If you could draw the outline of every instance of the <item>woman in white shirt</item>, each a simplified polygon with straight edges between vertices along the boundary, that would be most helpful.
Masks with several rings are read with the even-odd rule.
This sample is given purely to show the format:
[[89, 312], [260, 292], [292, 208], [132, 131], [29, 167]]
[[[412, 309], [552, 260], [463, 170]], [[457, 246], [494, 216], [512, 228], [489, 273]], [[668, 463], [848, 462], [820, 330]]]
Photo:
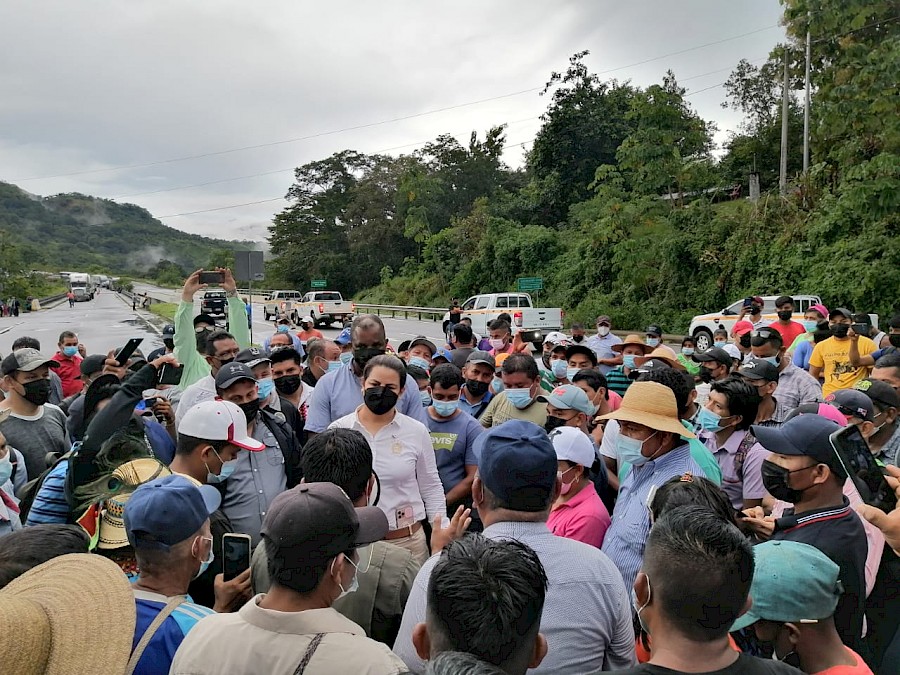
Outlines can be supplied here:
[[366, 437], [373, 451], [373, 468], [380, 481], [380, 497], [377, 505], [386, 513], [390, 528], [386, 541], [409, 550], [420, 563], [424, 563], [430, 554], [421, 522], [427, 518], [431, 523], [435, 516], [446, 514], [446, 505], [429, 431], [422, 423], [397, 411], [396, 404], [403, 391], [408, 376], [402, 360], [390, 355], [379, 355], [369, 360], [364, 369], [362, 383], [364, 404], [354, 412], [335, 421], [328, 427], [355, 429]]

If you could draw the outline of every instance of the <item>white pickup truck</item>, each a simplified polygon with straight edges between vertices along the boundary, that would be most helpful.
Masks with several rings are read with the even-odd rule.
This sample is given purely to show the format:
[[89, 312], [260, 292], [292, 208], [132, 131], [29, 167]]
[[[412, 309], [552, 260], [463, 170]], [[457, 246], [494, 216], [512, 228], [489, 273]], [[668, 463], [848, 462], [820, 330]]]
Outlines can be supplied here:
[[352, 319], [355, 311], [355, 305], [351, 302], [344, 300], [338, 291], [312, 291], [305, 294], [298, 303], [294, 303], [289, 315], [294, 325], [299, 324], [300, 319], [308, 316], [313, 319], [315, 327], [332, 324], [336, 322], [344, 323]]
[[299, 291], [291, 290], [277, 290], [272, 291], [264, 303], [264, 317], [266, 321], [283, 317], [290, 317], [292, 313], [294, 305], [298, 303], [302, 296]]
[[[473, 331], [483, 336], [488, 335], [487, 323], [499, 317], [500, 313], [508, 313], [512, 318], [512, 333], [522, 333], [522, 339], [527, 342], [531, 342], [540, 347], [545, 336], [550, 332], [562, 330], [564, 314], [561, 308], [535, 308], [530, 295], [526, 293], [489, 293], [470, 297], [461, 305], [462, 317], [471, 318]], [[449, 311], [445, 316], [445, 320], [449, 320]]]

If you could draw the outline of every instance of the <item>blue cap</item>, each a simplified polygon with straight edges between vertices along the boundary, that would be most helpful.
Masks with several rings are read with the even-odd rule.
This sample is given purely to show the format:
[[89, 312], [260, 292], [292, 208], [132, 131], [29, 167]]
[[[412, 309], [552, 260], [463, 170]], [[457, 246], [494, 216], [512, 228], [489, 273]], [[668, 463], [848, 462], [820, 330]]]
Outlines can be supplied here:
[[837, 423], [818, 415], [799, 415], [784, 423], [781, 427], [766, 427], [752, 424], [752, 432], [762, 446], [771, 453], [792, 456], [806, 456], [831, 467], [838, 465], [833, 447], [829, 437], [841, 428]]
[[433, 359], [437, 359], [438, 357], [443, 358], [449, 363], [452, 363], [453, 357], [451, 353], [448, 349], [444, 348], [440, 348], [433, 354]]
[[764, 542], [753, 547], [755, 567], [750, 592], [752, 605], [749, 611], [737, 619], [729, 632], [740, 630], [761, 620], [783, 623], [812, 623], [833, 616], [843, 590], [839, 579], [840, 567], [814, 546], [794, 541], [781, 540]]
[[182, 475], [169, 475], [140, 485], [131, 495], [124, 507], [124, 520], [127, 538], [130, 544], [135, 547], [165, 550], [193, 536], [219, 507], [221, 502], [221, 494], [211, 485], [197, 486]]
[[475, 442], [474, 451], [479, 459], [478, 474], [484, 486], [510, 510], [526, 512], [538, 512], [547, 509], [556, 483], [558, 466], [556, 451], [545, 430], [534, 423], [520, 420], [510, 420], [481, 434]]
[[350, 328], [346, 326], [341, 332], [333, 341], [340, 346], [345, 346], [351, 342], [351, 335]]

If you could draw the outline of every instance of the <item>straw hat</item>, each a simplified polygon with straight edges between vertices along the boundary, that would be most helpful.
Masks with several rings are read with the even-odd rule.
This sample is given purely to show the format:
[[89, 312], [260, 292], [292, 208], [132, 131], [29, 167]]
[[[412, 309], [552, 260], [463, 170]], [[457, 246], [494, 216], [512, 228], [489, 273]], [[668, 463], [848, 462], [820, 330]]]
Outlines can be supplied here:
[[[123, 519], [124, 507], [130, 497], [133, 490], [126, 488], [126, 490], [105, 500], [100, 517], [97, 549], [115, 549], [129, 546]], [[157, 460], [150, 458], [142, 458], [123, 464], [115, 469], [111, 474], [112, 478], [117, 479], [124, 485], [133, 488], [157, 478], [170, 475], [171, 471]]]
[[641, 347], [645, 355], [653, 350], [653, 348], [646, 344], [644, 339], [639, 334], [629, 334], [623, 341], [610, 347], [611, 350], [621, 354], [626, 346], [633, 345]]
[[619, 409], [600, 418], [602, 420], [612, 419], [640, 424], [659, 431], [674, 433], [687, 438], [695, 438], [694, 434], [682, 425], [679, 418], [677, 404], [674, 394], [671, 389], [657, 382], [642, 382], [638, 381], [630, 385], [623, 399]]
[[117, 565], [101, 556], [92, 554], [68, 554], [39, 565], [11, 582], [0, 592], [0, 665], [4, 673], [19, 675], [121, 675], [125, 670], [131, 652], [136, 616], [134, 599], [130, 585]]
[[685, 367], [678, 361], [676, 353], [669, 347], [664, 345], [660, 345], [645, 355], [636, 357], [635, 362], [638, 367], [642, 366], [646, 362], [653, 359], [663, 360], [673, 368], [680, 370], [685, 370]]

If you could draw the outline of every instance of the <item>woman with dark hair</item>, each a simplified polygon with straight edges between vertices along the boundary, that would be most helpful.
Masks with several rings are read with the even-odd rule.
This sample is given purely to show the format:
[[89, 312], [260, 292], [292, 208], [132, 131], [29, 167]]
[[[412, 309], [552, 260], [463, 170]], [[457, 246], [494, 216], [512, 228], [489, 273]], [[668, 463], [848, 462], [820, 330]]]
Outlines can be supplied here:
[[676, 356], [678, 363], [682, 365], [689, 374], [696, 377], [700, 375], [700, 364], [692, 359], [695, 353], [696, 347], [695, 339], [691, 336], [686, 336], [682, 339], [680, 352]]
[[382, 355], [370, 359], [363, 372], [362, 382], [363, 404], [356, 411], [333, 422], [329, 428], [347, 428], [359, 431], [369, 441], [374, 457], [374, 470], [381, 482], [381, 495], [378, 505], [386, 514], [390, 528], [386, 541], [408, 549], [420, 563], [424, 563], [429, 553], [422, 521], [446, 514], [445, 499], [428, 428], [420, 422], [397, 411], [396, 406], [407, 380], [407, 371], [404, 363], [396, 356]]

